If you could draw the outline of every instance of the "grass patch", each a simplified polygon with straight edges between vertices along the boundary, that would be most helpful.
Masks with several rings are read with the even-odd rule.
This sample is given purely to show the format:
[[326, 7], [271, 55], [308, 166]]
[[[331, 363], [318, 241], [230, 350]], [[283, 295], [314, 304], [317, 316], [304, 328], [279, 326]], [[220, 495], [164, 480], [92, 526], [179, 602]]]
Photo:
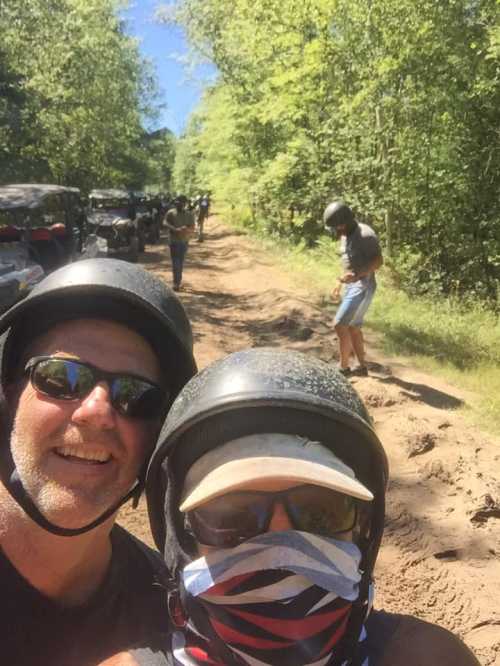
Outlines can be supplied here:
[[[383, 269], [377, 275], [379, 288], [366, 320], [366, 327], [377, 333], [384, 351], [389, 354], [411, 356], [414, 366], [441, 376], [457, 386], [472, 392], [477, 396], [464, 410], [481, 427], [500, 434], [500, 323], [497, 316], [480, 304], [464, 300], [410, 296], [393, 286], [388, 272]], [[305, 246], [295, 246], [283, 239], [264, 236], [258, 229], [245, 229], [272, 254], [276, 262], [289, 272], [299, 285], [307, 284], [309, 290], [315, 294], [330, 313], [336, 308], [329, 300], [329, 295], [341, 271], [336, 243], [327, 238], [322, 239], [317, 247], [308, 250]], [[238, 226], [238, 211], [233, 210], [231, 215], [226, 217], [234, 225]]]
[[379, 291], [370, 313], [370, 326], [384, 334], [387, 350], [430, 357], [439, 363], [452, 366], [461, 371], [471, 370], [485, 364], [500, 365], [500, 327], [494, 314], [483, 307], [473, 303], [465, 303], [451, 299], [438, 299], [427, 297], [411, 297], [401, 291], [397, 290], [388, 283], [387, 277], [383, 272]]

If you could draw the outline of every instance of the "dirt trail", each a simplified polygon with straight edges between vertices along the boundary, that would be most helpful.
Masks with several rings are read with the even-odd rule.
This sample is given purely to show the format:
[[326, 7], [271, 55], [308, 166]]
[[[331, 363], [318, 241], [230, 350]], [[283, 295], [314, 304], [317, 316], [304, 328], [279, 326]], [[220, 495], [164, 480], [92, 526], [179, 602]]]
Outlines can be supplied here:
[[[435, 378], [415, 371], [405, 359], [385, 359], [373, 346], [369, 351], [371, 377], [352, 380], [356, 389], [367, 402], [390, 461], [391, 471], [385, 536], [377, 568], [377, 607], [415, 615], [440, 624], [458, 633], [474, 650], [482, 664], [500, 666], [500, 456], [499, 441], [472, 428], [455, 409], [467, 401], [467, 394]], [[229, 352], [252, 346], [278, 346], [309, 352], [329, 361], [337, 354], [330, 315], [317, 305], [305, 285], [298, 286], [291, 276], [276, 268], [255, 242], [244, 235], [229, 230], [212, 216], [208, 222], [206, 243], [191, 243], [185, 269], [184, 288], [180, 295], [193, 324], [196, 357], [200, 368]], [[171, 282], [169, 257], [163, 246], [149, 246], [142, 263], [149, 269]], [[140, 537], [151, 541], [143, 503], [138, 511], [125, 508], [120, 521]]]

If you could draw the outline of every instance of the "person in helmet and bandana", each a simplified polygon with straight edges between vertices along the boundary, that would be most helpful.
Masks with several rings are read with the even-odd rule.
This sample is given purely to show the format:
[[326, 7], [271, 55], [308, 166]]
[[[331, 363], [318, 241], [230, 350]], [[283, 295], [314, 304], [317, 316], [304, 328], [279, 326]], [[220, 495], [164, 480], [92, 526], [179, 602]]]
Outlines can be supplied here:
[[153, 645], [113, 657], [105, 666], [194, 665], [198, 664], [251, 665], [419, 666], [424, 663], [445, 666], [478, 666], [478, 662], [463, 644], [446, 630], [410, 617], [373, 611], [373, 571], [383, 532], [385, 494], [388, 478], [388, 461], [362, 402], [343, 376], [323, 362], [296, 352], [257, 349], [235, 353], [209, 367], [188, 383], [175, 402], [162, 431], [147, 474], [148, 507], [153, 535], [172, 575], [169, 587], [169, 626]]
[[[383, 259], [378, 239], [372, 228], [355, 220], [352, 210], [344, 202], [338, 201], [328, 205], [324, 212], [323, 219], [326, 230], [341, 240], [340, 249], [344, 272], [339, 281], [339, 286], [345, 285], [343, 297], [335, 317], [335, 330], [339, 339], [340, 372], [345, 375], [367, 376], [368, 372], [366, 364], [362, 326], [365, 315], [373, 298], [376, 288], [375, 272], [383, 265]], [[359, 364], [357, 368], [351, 370], [350, 363], [351, 352], [355, 354]], [[336, 289], [333, 293], [336, 297], [340, 290]]]
[[118, 260], [94, 259], [70, 264], [47, 276], [27, 297], [0, 317], [1, 350], [0, 389], [2, 440], [0, 451], [0, 612], [2, 631], [0, 662], [11, 665], [90, 666], [131, 645], [148, 644], [167, 608], [158, 581], [163, 575], [165, 565], [153, 551], [114, 524], [118, 508], [130, 498], [137, 502], [144, 485], [146, 468], [164, 417], [180, 389], [195, 372], [190, 324], [178, 299], [160, 280], [139, 267]]

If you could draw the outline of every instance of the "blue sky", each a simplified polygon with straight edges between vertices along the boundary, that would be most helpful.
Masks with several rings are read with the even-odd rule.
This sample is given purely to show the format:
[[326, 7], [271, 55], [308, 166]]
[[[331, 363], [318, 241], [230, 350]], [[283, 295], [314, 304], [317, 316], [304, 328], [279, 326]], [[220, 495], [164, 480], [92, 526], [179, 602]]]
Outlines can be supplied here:
[[178, 135], [182, 132], [189, 114], [195, 107], [200, 98], [203, 87], [210, 78], [214, 76], [215, 69], [208, 65], [198, 66], [192, 74], [178, 61], [187, 55], [188, 49], [183, 31], [179, 28], [160, 24], [154, 21], [154, 13], [159, 0], [131, 0], [129, 8], [121, 13], [126, 22], [127, 32], [140, 40], [141, 53], [153, 62], [160, 85], [161, 101], [167, 105], [158, 122], [158, 127], [167, 127]]

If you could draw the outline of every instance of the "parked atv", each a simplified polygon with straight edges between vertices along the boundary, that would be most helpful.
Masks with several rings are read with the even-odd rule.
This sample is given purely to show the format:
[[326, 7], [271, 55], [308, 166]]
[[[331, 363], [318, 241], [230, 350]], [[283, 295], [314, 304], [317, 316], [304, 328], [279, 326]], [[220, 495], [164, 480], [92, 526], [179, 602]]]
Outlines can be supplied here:
[[137, 263], [141, 246], [141, 242], [139, 234], [139, 224], [135, 206], [127, 191], [115, 189], [108, 190], [91, 190], [89, 197], [89, 211], [87, 217], [87, 233], [96, 235], [106, 240], [107, 244], [107, 255], [114, 257], [126, 259]]
[[42, 279], [44, 275], [77, 258], [84, 242], [85, 228], [85, 213], [78, 189], [46, 184], [16, 184], [0, 187], [0, 311], [4, 310], [26, 295], [35, 284]]

